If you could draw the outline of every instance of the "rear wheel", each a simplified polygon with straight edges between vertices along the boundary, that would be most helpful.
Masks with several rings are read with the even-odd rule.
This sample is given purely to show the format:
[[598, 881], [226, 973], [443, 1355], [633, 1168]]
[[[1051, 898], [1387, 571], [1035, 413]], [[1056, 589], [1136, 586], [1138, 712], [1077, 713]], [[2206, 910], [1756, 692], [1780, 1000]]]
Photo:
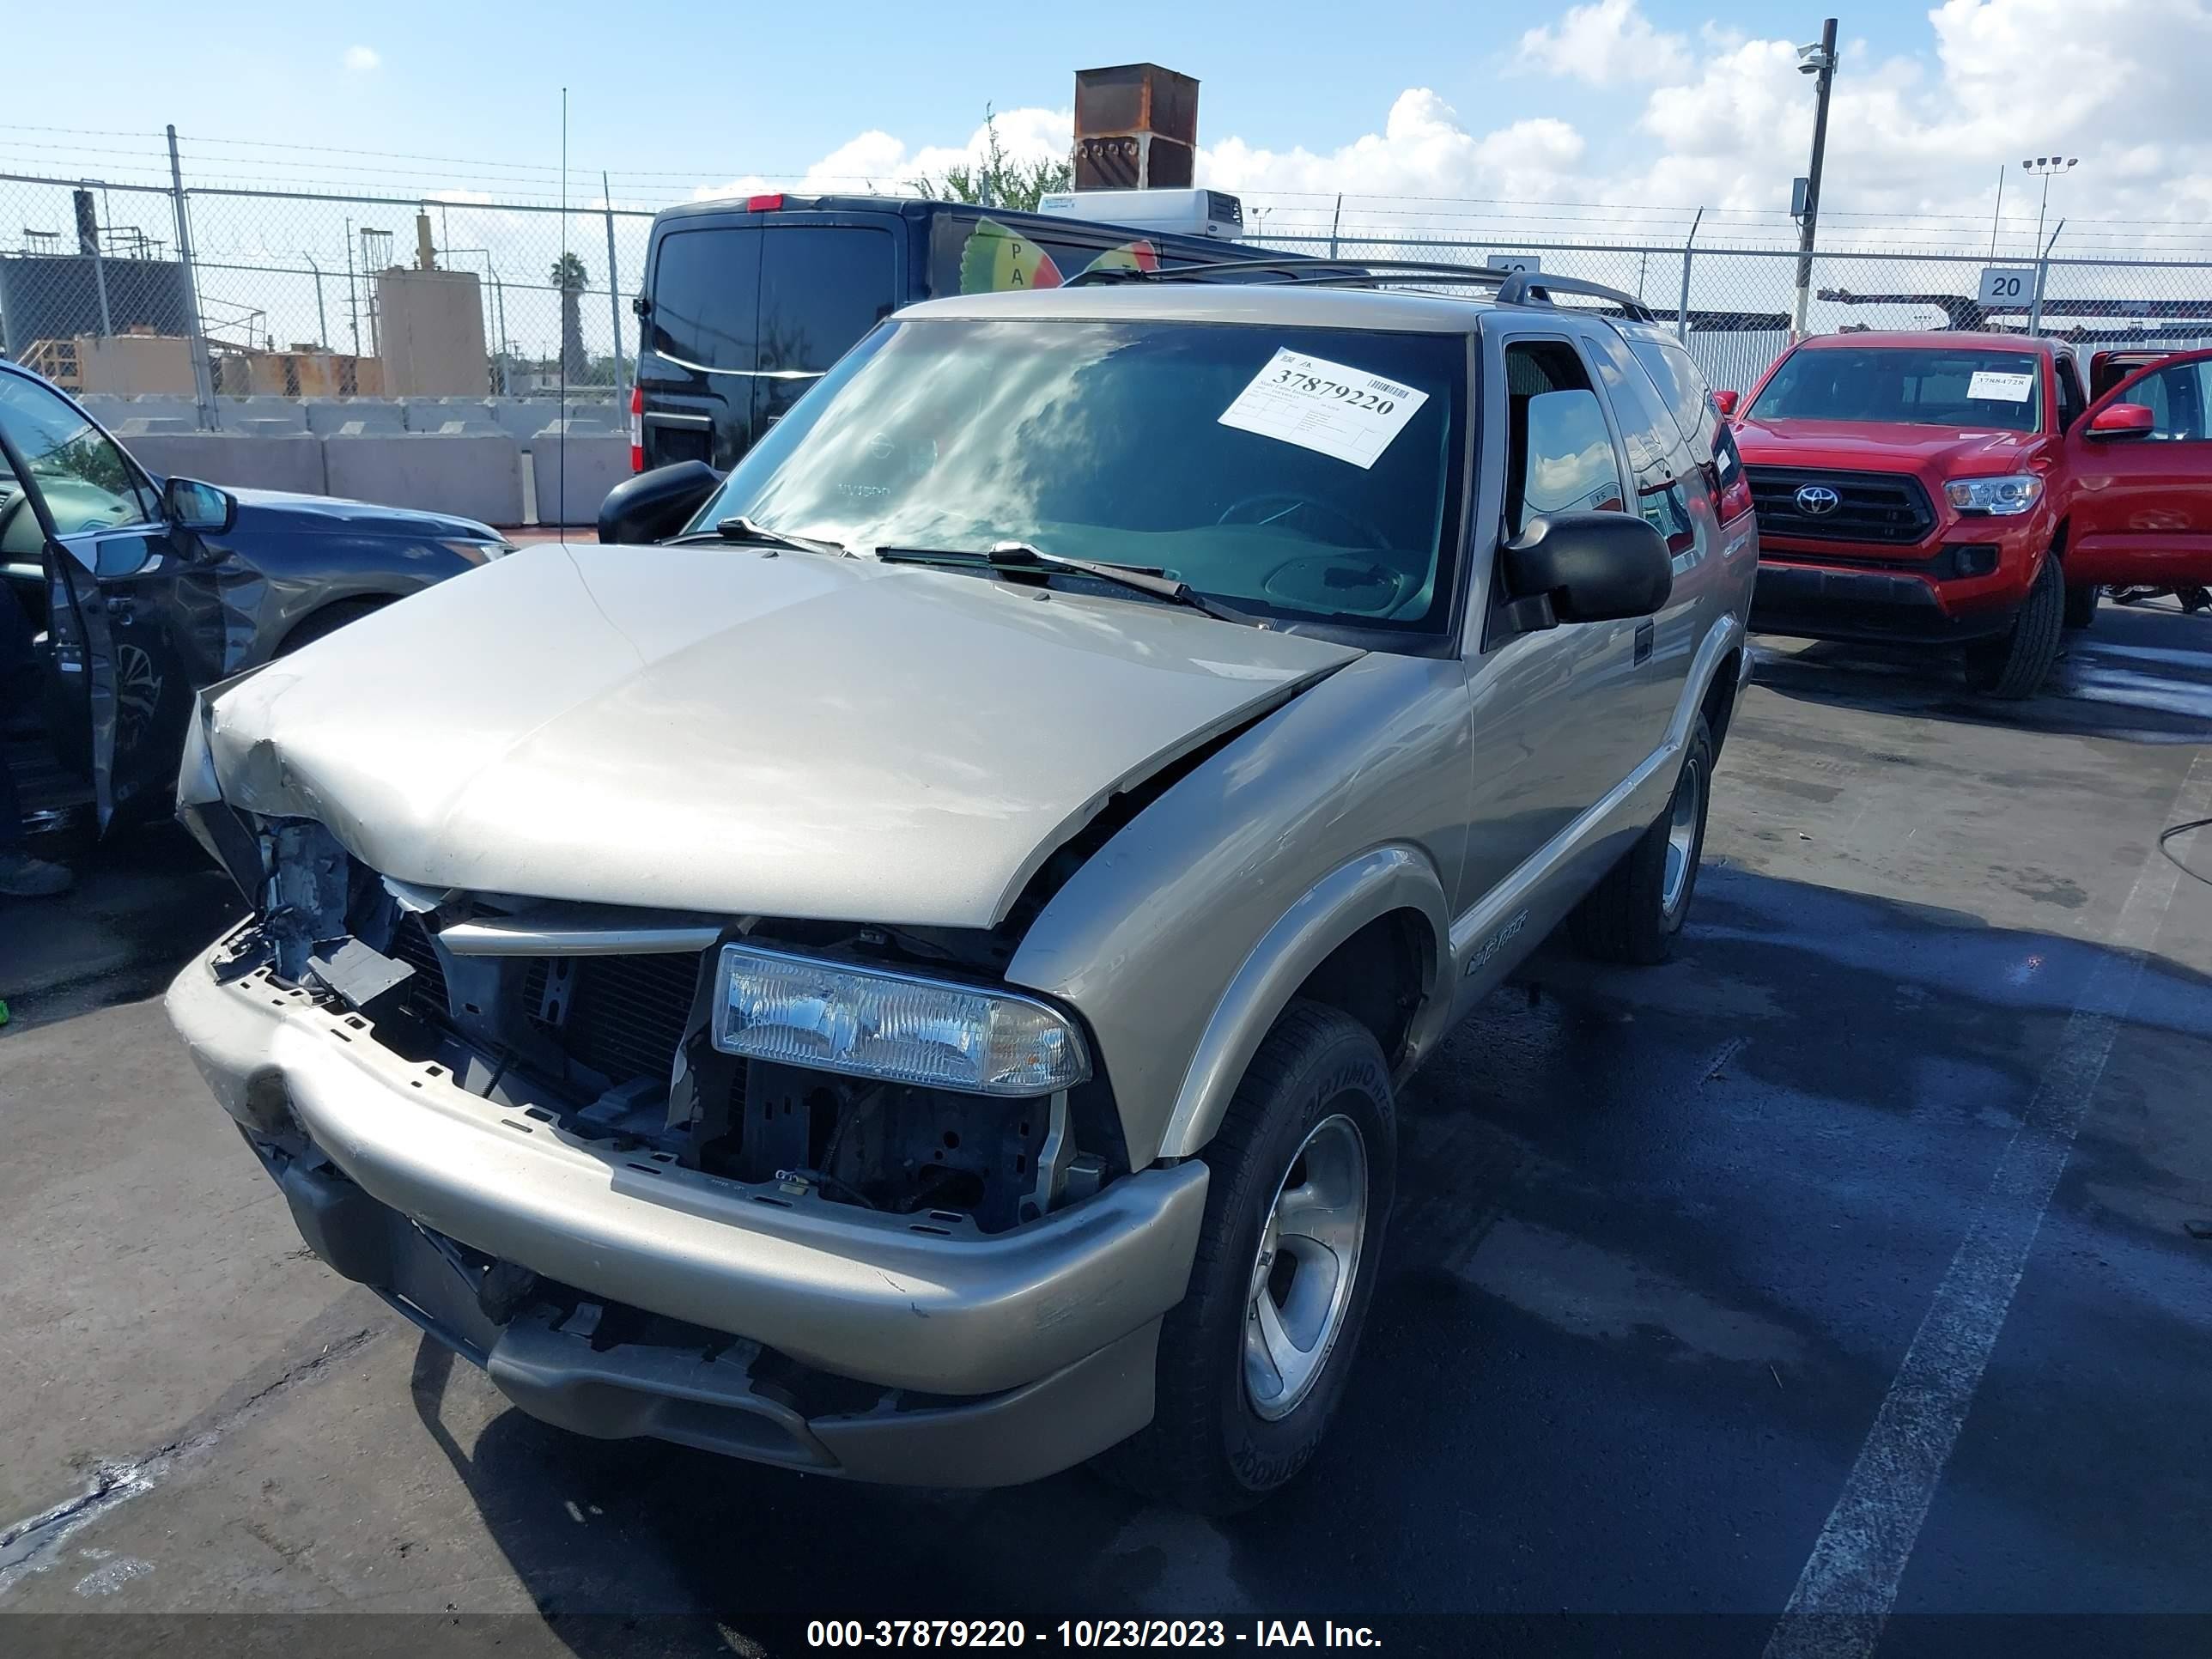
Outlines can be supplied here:
[[1976, 641], [1967, 647], [1966, 664], [1969, 682], [1976, 690], [2000, 699], [2018, 700], [2034, 695], [2046, 678], [2058, 653], [2065, 606], [2065, 591], [2057, 556], [2046, 556], [2011, 630], [1996, 639]]
[[1157, 1364], [1155, 1414], [1152, 1424], [1100, 1460], [1104, 1471], [1142, 1494], [1204, 1514], [1223, 1515], [1249, 1507], [1291, 1479], [1309, 1462], [1340, 1402], [1366, 1314], [1395, 1188], [1395, 1117], [1387, 1066], [1372, 1033], [1346, 1013], [1301, 1000], [1288, 1008], [1255, 1054], [1217, 1135], [1203, 1153], [1210, 1172], [1206, 1212], [1187, 1296], [1164, 1320]]
[[1703, 852], [1714, 755], [1711, 731], [1702, 714], [1695, 718], [1684, 763], [1668, 806], [1570, 916], [1571, 935], [1583, 953], [1601, 960], [1645, 965], [1663, 962], [1687, 915]]
[[2097, 583], [2072, 584], [2066, 587], [2063, 620], [2065, 627], [2074, 629], [2087, 629], [2094, 623], [2101, 591]]

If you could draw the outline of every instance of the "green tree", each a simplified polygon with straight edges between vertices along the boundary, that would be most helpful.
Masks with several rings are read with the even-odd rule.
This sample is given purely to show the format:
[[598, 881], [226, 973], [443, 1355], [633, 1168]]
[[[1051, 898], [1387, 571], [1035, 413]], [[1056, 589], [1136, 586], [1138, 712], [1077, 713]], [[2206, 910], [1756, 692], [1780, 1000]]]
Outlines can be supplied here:
[[550, 278], [561, 295], [561, 361], [566, 378], [578, 381], [584, 380], [588, 362], [583, 340], [580, 319], [580, 299], [588, 284], [588, 271], [575, 254], [564, 252], [550, 270]]
[[1020, 162], [1007, 156], [996, 128], [994, 110], [987, 104], [985, 127], [985, 153], [980, 166], [954, 167], [934, 179], [925, 175], [913, 182], [917, 193], [926, 198], [986, 204], [1018, 211], [1036, 211], [1042, 195], [1070, 190], [1073, 183], [1072, 160], [1063, 157]]

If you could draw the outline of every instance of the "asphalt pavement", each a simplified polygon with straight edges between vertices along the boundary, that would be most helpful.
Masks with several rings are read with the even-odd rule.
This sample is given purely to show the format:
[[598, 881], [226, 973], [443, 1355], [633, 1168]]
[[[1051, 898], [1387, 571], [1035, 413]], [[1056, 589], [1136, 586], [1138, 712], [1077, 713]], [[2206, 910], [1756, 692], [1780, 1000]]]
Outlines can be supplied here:
[[[1654, 970], [1593, 969], [1554, 945], [1457, 1031], [1412, 1088], [1385, 1274], [1342, 1418], [1305, 1477], [1255, 1514], [1216, 1524], [1148, 1508], [1083, 1471], [1003, 1492], [900, 1492], [754, 1468], [648, 1442], [590, 1443], [538, 1424], [301, 1248], [282, 1202], [169, 1034], [155, 993], [238, 905], [189, 842], [158, 832], [93, 850], [75, 900], [0, 908], [0, 1643], [28, 1650], [477, 1650], [521, 1655], [786, 1650], [800, 1620], [864, 1615], [1225, 1620], [1233, 1646], [1266, 1620], [1387, 1620], [1398, 1648], [1796, 1654], [2212, 1650], [2212, 1243], [2190, 1230], [2212, 1219], [2212, 832], [2159, 838], [2212, 793], [2212, 620], [2106, 608], [2034, 702], [1990, 705], [1930, 659], [1771, 639], [1721, 763], [1696, 908], [1674, 961]], [[395, 1617], [301, 1625], [279, 1616], [332, 1610]]]

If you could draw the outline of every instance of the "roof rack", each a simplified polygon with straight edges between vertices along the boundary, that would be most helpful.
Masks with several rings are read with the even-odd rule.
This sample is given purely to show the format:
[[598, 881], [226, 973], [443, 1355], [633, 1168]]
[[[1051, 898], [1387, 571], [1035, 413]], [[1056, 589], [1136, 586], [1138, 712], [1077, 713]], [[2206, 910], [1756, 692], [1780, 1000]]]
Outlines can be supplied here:
[[1075, 275], [1064, 286], [1118, 283], [1198, 280], [1224, 274], [1275, 274], [1304, 286], [1353, 286], [1477, 284], [1496, 288], [1496, 302], [1504, 305], [1551, 304], [1552, 291], [1600, 297], [1620, 307], [1631, 320], [1649, 323], [1657, 319], [1644, 302], [1622, 290], [1564, 276], [1423, 260], [1291, 258], [1280, 259], [1201, 261], [1146, 269], [1127, 266], [1092, 267]]

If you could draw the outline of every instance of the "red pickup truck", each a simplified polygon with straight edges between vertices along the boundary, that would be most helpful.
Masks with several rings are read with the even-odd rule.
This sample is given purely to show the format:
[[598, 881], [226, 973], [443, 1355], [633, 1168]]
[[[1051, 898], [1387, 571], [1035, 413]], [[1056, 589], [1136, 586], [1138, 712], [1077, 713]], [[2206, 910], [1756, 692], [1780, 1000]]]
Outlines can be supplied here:
[[2093, 359], [2097, 383], [2119, 377], [2091, 402], [2070, 348], [2049, 339], [1990, 332], [1852, 332], [1805, 340], [1778, 358], [1741, 406], [1725, 392], [1717, 398], [1731, 419], [1759, 514], [1761, 552], [1752, 625], [1764, 630], [1815, 637], [1961, 642], [1975, 686], [2001, 698], [2033, 695], [2056, 659], [2063, 625], [2087, 626], [2105, 583], [2172, 587], [2212, 583], [2212, 350], [2170, 354], [2143, 365]]

